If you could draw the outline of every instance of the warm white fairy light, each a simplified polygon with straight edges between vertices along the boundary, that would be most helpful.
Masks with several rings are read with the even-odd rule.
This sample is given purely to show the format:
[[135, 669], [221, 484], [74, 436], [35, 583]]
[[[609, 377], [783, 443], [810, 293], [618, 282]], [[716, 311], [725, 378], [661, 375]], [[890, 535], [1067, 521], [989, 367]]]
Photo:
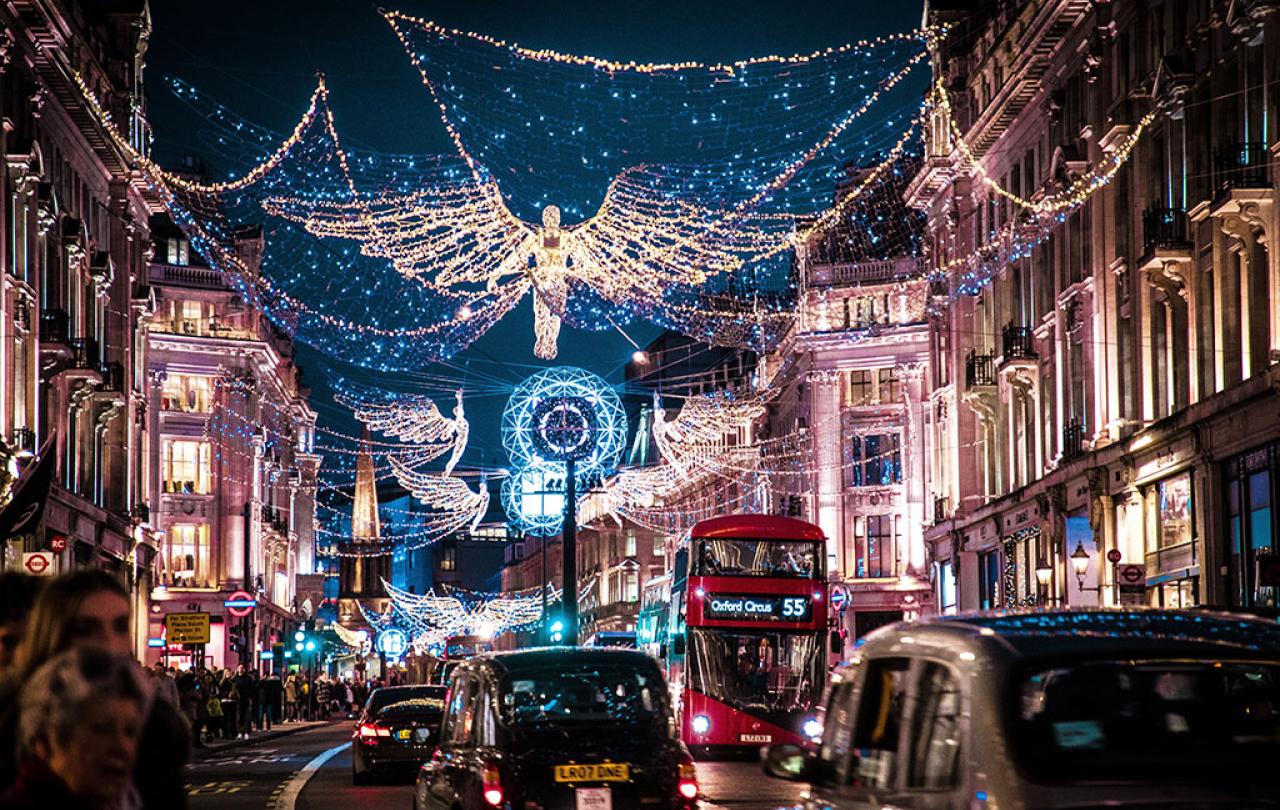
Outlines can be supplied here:
[[[339, 403], [351, 408], [356, 418], [372, 429], [411, 443], [438, 447], [441, 455], [447, 450], [452, 451], [443, 472], [447, 476], [451, 474], [466, 448], [469, 432], [469, 424], [465, 416], [462, 390], [457, 390], [452, 420], [443, 416], [434, 402], [424, 398], [410, 398], [383, 403], [363, 401], [349, 395], [340, 394], [335, 397]], [[430, 459], [420, 454], [415, 459], [416, 465]]]

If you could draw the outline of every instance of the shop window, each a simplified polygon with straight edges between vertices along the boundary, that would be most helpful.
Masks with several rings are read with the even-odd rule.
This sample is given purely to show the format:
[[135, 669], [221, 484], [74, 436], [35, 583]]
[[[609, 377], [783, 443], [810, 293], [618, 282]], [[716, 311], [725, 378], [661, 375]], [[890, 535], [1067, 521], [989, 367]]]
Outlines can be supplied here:
[[1157, 487], [1159, 534], [1159, 547], [1163, 548], [1192, 542], [1191, 483], [1189, 473], [1183, 473], [1160, 482]]
[[984, 610], [994, 610], [1000, 606], [1000, 594], [999, 589], [1000, 575], [999, 552], [995, 550], [978, 554], [979, 567], [979, 609]]
[[166, 439], [162, 443], [161, 471], [163, 482], [163, 491], [167, 493], [208, 494], [210, 490], [210, 444], [206, 441]]
[[1234, 603], [1240, 606], [1280, 607], [1280, 556], [1276, 556], [1277, 518], [1274, 505], [1277, 495], [1277, 472], [1280, 468], [1280, 444], [1274, 444], [1250, 452], [1226, 464], [1226, 509]]
[[207, 524], [174, 524], [169, 527], [168, 534], [169, 555], [168, 580], [173, 587], [211, 587], [210, 572], [209, 528]]
[[954, 614], [957, 610], [957, 592], [953, 564], [950, 560], [935, 563], [935, 577], [939, 609], [942, 614]]

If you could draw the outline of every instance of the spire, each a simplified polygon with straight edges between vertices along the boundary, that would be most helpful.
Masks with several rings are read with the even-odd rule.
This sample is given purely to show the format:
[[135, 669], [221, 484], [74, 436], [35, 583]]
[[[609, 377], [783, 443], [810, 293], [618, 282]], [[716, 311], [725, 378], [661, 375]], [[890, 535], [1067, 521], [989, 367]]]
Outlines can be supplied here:
[[356, 463], [356, 475], [352, 521], [352, 533], [354, 542], [377, 542], [380, 538], [380, 527], [377, 502], [376, 479], [370, 444], [370, 433], [367, 425], [363, 431]]

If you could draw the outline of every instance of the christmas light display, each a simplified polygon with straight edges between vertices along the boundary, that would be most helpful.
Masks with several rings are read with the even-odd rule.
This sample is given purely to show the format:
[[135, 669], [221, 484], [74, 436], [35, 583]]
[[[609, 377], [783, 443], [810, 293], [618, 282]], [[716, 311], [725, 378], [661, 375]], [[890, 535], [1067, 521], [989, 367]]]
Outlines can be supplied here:
[[566, 458], [574, 457], [576, 482], [582, 486], [611, 472], [618, 464], [626, 443], [626, 419], [619, 399], [610, 386], [595, 374], [573, 367], [555, 367], [535, 373], [520, 384], [510, 396], [503, 413], [502, 437], [513, 468], [502, 489], [503, 502], [510, 519], [528, 534], [547, 535], [558, 533], [565, 502]]
[[[401, 439], [405, 442], [440, 446], [441, 451], [452, 450], [443, 472], [448, 477], [465, 451], [469, 432], [463, 401], [463, 393], [460, 388], [456, 393], [456, 402], [451, 420], [442, 416], [434, 401], [420, 397], [403, 397], [381, 402], [358, 400], [348, 395], [339, 394], [336, 398], [339, 403], [351, 408], [355, 417], [372, 429]], [[416, 462], [427, 461], [420, 452]]]

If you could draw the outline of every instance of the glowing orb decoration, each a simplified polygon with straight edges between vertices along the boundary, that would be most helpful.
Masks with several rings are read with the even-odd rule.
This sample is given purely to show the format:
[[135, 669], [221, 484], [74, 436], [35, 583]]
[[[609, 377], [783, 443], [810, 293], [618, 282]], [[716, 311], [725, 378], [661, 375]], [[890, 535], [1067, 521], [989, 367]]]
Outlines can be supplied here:
[[575, 367], [553, 367], [534, 374], [519, 385], [508, 400], [503, 416], [503, 443], [514, 464], [519, 467], [538, 461], [562, 461], [572, 456], [577, 463], [578, 478], [583, 478], [610, 471], [616, 466], [625, 448], [626, 434], [625, 416], [619, 398], [609, 385], [597, 375]]
[[376, 644], [376, 649], [387, 656], [393, 658], [398, 658], [404, 655], [408, 648], [409, 642], [407, 634], [399, 628], [391, 627], [380, 632], [377, 637]]
[[502, 486], [503, 503], [510, 519], [528, 534], [547, 536], [560, 532], [565, 504], [566, 461], [575, 462], [575, 479], [582, 484], [611, 472], [620, 460], [626, 441], [626, 421], [619, 398], [601, 377], [574, 367], [553, 367], [540, 372], [521, 382], [509, 399], [503, 414], [503, 443], [511, 458], [513, 470]]
[[524, 533], [536, 536], [551, 536], [559, 533], [562, 529], [565, 500], [565, 469], [563, 464], [543, 461], [538, 461], [517, 468], [502, 482], [502, 500], [508, 516]]

